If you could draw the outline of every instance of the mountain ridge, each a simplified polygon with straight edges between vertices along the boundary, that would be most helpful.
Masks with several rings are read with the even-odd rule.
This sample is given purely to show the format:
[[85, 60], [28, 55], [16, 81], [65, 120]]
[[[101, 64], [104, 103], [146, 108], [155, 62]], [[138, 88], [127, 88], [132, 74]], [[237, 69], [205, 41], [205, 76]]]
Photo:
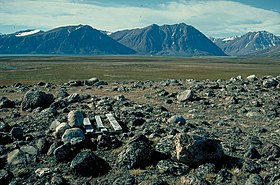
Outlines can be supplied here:
[[264, 50], [268, 50], [274, 47], [275, 46], [280, 45], [280, 37], [277, 36], [269, 32], [265, 31], [256, 31], [254, 32], [249, 32], [243, 35], [226, 38], [218, 39], [212, 39], [213, 42], [218, 46], [227, 54], [233, 56], [249, 56], [255, 54], [256, 54], [260, 51]]
[[30, 35], [18, 37], [19, 31], [13, 34], [3, 35], [0, 38], [0, 53], [3, 54], [97, 54], [135, 54], [135, 51], [117, 42], [110, 37], [104, 34], [98, 30], [91, 27], [87, 25], [79, 25], [77, 26], [66, 26], [55, 28], [51, 30], [44, 32], [40, 32]]
[[114, 39], [126, 46], [133, 49], [141, 54], [162, 55], [174, 55], [191, 56], [212, 55], [221, 56], [225, 56], [225, 54], [203, 34], [198, 30], [192, 26], [182, 23], [178, 24], [170, 25], [164, 25], [160, 26], [155, 24], [150, 25], [146, 27], [128, 30], [124, 30], [112, 33], [110, 36]]
[[279, 56], [279, 47], [274, 47], [280, 45], [280, 37], [266, 31], [249, 32], [243, 35], [238, 35], [225, 38], [217, 38], [207, 37], [193, 26], [182, 23], [169, 25], [165, 24], [161, 26], [154, 24], [141, 28], [120, 30], [112, 33], [107, 31], [95, 29], [88, 25], [71, 25], [58, 27], [47, 31], [43, 31], [38, 29], [28, 29], [9, 34], [0, 34], [0, 54], [53, 54], [93, 55], [152, 55], [175, 56], [253, 56]]

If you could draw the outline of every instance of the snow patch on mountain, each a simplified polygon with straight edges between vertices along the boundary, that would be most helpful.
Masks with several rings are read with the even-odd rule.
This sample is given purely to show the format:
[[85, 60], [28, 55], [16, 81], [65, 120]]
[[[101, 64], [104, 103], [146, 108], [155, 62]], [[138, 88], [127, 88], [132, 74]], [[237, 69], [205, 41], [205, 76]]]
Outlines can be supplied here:
[[36, 30], [24, 31], [26, 32], [21, 32], [15, 35], [17, 37], [22, 37], [26, 36], [33, 35], [41, 31], [42, 30], [34, 29]]
[[234, 39], [241, 37], [239, 36], [234, 36], [232, 37], [225, 38], [221, 41], [227, 42], [228, 41], [236, 40]]

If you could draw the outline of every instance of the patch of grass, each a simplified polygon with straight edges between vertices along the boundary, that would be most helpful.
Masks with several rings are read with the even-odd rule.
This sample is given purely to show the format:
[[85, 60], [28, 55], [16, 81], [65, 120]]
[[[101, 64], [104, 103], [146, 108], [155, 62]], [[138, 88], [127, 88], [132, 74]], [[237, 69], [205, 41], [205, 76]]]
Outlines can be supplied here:
[[143, 170], [139, 168], [140, 169], [134, 169], [129, 171], [131, 175], [136, 176], [137, 176], [146, 171], [147, 170]]
[[0, 57], [0, 85], [9, 85], [18, 82], [26, 84], [34, 84], [40, 81], [49, 82], [59, 84], [64, 83], [70, 80], [83, 80], [95, 77], [109, 82], [122, 81], [152, 80], [177, 79], [192, 79], [201, 80], [208, 79], [212, 80], [219, 79], [228, 79], [234, 76], [240, 75], [244, 77], [253, 74], [260, 76], [272, 75], [275, 76], [279, 75], [280, 67], [280, 61], [276, 58], [229, 58], [225, 57], [193, 58], [154, 57], [127, 57], [123, 56], [113, 57], [106, 57]]

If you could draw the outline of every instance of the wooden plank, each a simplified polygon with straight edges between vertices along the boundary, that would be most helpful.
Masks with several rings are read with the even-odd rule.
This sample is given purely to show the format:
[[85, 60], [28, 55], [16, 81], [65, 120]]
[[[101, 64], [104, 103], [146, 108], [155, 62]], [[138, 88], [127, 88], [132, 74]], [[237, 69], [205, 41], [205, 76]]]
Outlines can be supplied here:
[[107, 130], [104, 126], [102, 122], [101, 118], [98, 114], [96, 117], [95, 115], [95, 119], [97, 124], [97, 128], [101, 130], [103, 132], [107, 132]]
[[106, 116], [109, 121], [116, 132], [121, 132], [122, 130], [122, 128], [111, 113], [107, 114], [106, 115]]
[[84, 126], [91, 126], [91, 122], [90, 122], [89, 118], [84, 118], [83, 122]]
[[84, 118], [83, 123], [84, 127], [85, 125], [86, 133], [93, 133], [94, 131], [94, 130], [89, 119], [90, 118]]

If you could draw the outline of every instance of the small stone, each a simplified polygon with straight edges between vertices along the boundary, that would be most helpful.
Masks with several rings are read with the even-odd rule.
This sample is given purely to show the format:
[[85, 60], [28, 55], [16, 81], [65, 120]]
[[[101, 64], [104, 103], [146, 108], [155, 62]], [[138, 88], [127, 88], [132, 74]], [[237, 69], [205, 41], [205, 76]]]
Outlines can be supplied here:
[[51, 185], [63, 185], [67, 184], [66, 181], [62, 176], [58, 175], [54, 175], [51, 179]]
[[201, 177], [193, 175], [189, 175], [187, 176], [183, 176], [180, 178], [179, 185], [209, 185], [210, 183]]
[[255, 162], [251, 161], [247, 160], [249, 161], [245, 161], [243, 164], [243, 167], [242, 168], [244, 172], [253, 173], [251, 174], [255, 173], [259, 173], [261, 170], [261, 165]]
[[172, 117], [168, 119], [168, 123], [172, 123], [170, 124], [174, 123], [177, 124], [177, 123], [181, 124], [185, 124], [186, 122], [186, 120], [183, 116], [179, 115], [176, 115], [172, 116]]
[[135, 178], [136, 177], [131, 176], [127, 176], [129, 177], [122, 175], [116, 179], [113, 183], [113, 185], [137, 185]]
[[261, 176], [257, 174], [251, 174], [247, 180], [246, 179], [245, 185], [263, 185], [263, 180]]
[[4, 184], [8, 184], [9, 180], [10, 180], [11, 176], [8, 171], [7, 171], [3, 169], [1, 169], [0, 172], [0, 180], [1, 184], [6, 185]]
[[260, 116], [261, 115], [257, 112], [249, 112], [245, 115], [250, 118], [255, 118]]
[[250, 159], [257, 159], [261, 158], [261, 156], [255, 147], [251, 147], [245, 154], [244, 156]]
[[51, 173], [51, 172], [50, 168], [39, 168], [36, 170], [35, 171], [36, 176], [38, 176], [40, 178]]
[[10, 132], [11, 136], [16, 139], [23, 139], [23, 129], [20, 127], [13, 127]]
[[33, 155], [37, 155], [38, 151], [35, 147], [28, 145], [20, 147], [20, 150], [28, 154]]
[[166, 160], [162, 160], [160, 161], [159, 161], [156, 167], [160, 173], [173, 174], [171, 175], [180, 176], [187, 174], [190, 171], [190, 167], [182, 163], [174, 162], [176, 161]]
[[221, 169], [218, 173], [216, 178], [216, 182], [220, 183], [225, 182], [231, 182], [233, 176], [229, 171], [225, 169]]

